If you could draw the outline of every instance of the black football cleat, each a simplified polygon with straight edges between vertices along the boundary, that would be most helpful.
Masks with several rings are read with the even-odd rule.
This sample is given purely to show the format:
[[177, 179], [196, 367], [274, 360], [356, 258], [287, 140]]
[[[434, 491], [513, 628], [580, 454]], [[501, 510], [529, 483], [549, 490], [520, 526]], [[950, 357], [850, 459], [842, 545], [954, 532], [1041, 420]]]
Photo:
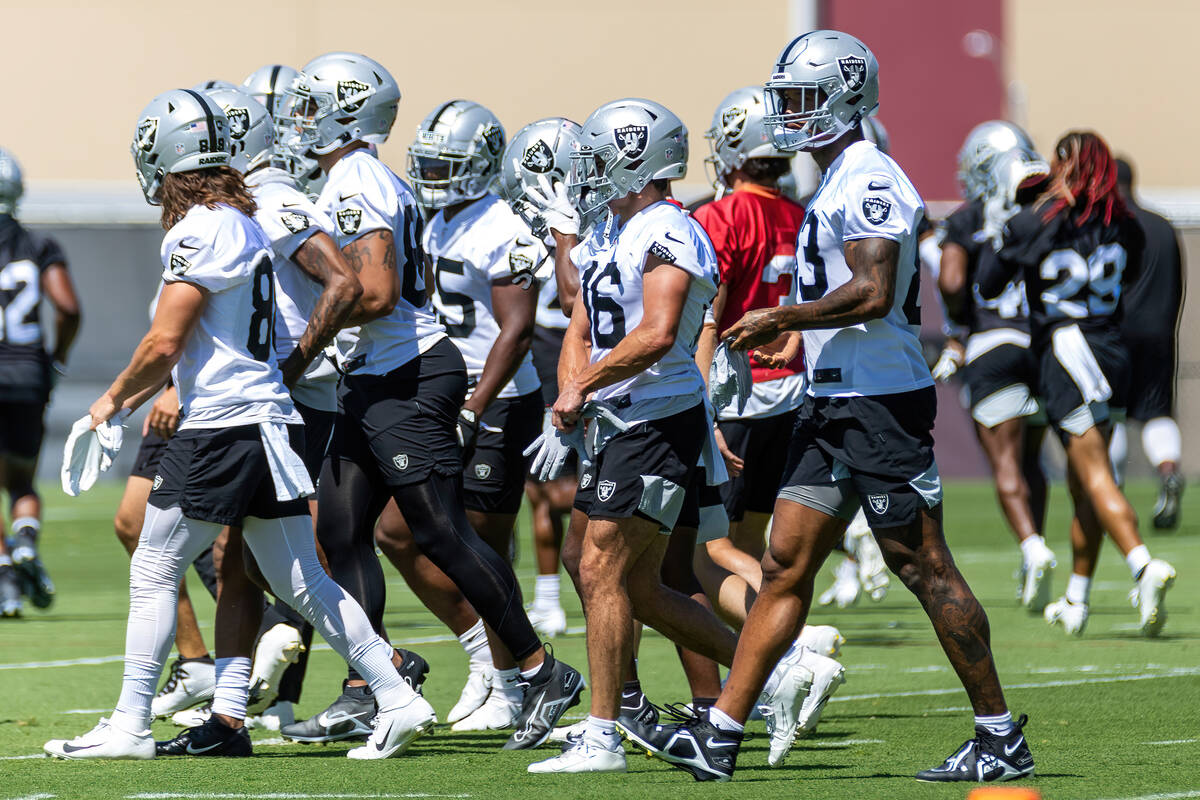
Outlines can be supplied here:
[[234, 729], [227, 726], [215, 718], [211, 718], [201, 725], [184, 730], [172, 740], [155, 742], [155, 756], [246, 757], [252, 755], [252, 746], [248, 731], [245, 727]]
[[538, 672], [531, 680], [523, 683], [524, 699], [521, 711], [515, 723], [516, 729], [505, 744], [503, 749], [527, 749], [539, 746], [546, 740], [565, 711], [578, 703], [583, 687], [583, 676], [576, 670], [564, 662], [556, 660], [547, 645], [545, 659]]
[[917, 773], [916, 780], [926, 782], [992, 782], [1013, 780], [1034, 775], [1034, 761], [1023, 734], [1023, 728], [1028, 720], [1027, 715], [1021, 715], [1007, 735], [997, 736], [981, 726], [976, 726], [974, 738], [966, 742], [942, 764], [937, 767]]
[[634, 693], [623, 693], [617, 723], [617, 729], [624, 736], [643, 748], [648, 746], [642, 744], [642, 740], [651, 737], [659, 721], [659, 711], [640, 690]]
[[369, 737], [373, 731], [372, 722], [377, 710], [375, 697], [368, 687], [347, 687], [344, 681], [342, 694], [325, 710], [306, 720], [282, 726], [279, 732], [284, 739], [308, 743], [317, 743]]
[[402, 678], [415, 691], [421, 694], [423, 685], [430, 670], [428, 662], [417, 653], [400, 648], [394, 648], [404, 661], [396, 670]]
[[[678, 724], [656, 725], [642, 741], [633, 740], [649, 754], [691, 774], [695, 780], [726, 782], [730, 780], [735, 769], [737, 756], [745, 734], [719, 729], [706, 718], [687, 713], [681, 707], [669, 708], [673, 715], [687, 720]], [[621, 730], [628, 737], [629, 730]], [[618, 730], [623, 727], [618, 721]]]

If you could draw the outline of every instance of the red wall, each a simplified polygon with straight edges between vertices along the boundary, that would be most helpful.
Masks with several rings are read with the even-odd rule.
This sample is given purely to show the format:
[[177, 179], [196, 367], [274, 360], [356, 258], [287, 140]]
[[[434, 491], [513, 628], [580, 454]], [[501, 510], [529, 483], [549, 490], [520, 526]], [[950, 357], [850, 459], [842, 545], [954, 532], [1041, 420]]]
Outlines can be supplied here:
[[879, 117], [888, 130], [892, 154], [912, 179], [926, 201], [958, 199], [954, 159], [965, 135], [976, 123], [1005, 116], [1004, 92], [999, 71], [991, 59], [967, 57], [962, 42], [966, 32], [983, 28], [995, 37], [995, 59], [1002, 64], [1003, 0], [820, 0], [819, 17], [822, 27], [845, 31], [861, 39], [874, 53], [879, 61], [881, 87]]

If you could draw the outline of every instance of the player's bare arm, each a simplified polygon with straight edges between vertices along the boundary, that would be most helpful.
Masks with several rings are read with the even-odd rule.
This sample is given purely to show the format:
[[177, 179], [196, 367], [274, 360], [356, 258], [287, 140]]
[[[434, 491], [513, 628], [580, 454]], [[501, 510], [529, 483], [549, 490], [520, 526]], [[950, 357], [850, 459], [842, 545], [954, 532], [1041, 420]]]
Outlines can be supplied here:
[[[703, 326], [697, 346], [695, 359], [707, 386], [708, 377], [718, 340], [716, 322], [710, 323], [706, 321]], [[727, 284], [723, 283], [719, 285], [711, 306], [711, 312], [714, 320], [719, 320], [723, 314], [728, 295]]]
[[881, 318], [886, 315], [893, 304], [899, 247], [897, 241], [876, 237], [848, 241], [845, 246], [846, 261], [852, 276], [848, 282], [818, 300], [802, 304], [750, 311], [722, 336], [734, 350], [746, 350], [768, 344], [785, 331], [842, 328]]
[[164, 439], [169, 439], [177, 430], [180, 419], [180, 412], [178, 395], [177, 391], [173, 385], [167, 385], [152, 403], [143, 427], [143, 436], [152, 431], [156, 435]]
[[[560, 354], [558, 369], [558, 385], [564, 388], [571, 384], [589, 365], [591, 348], [590, 325], [585, 305], [577, 292], [569, 325], [565, 332]], [[554, 425], [562, 430], [572, 430], [576, 421], [574, 417], [568, 422], [552, 408], [552, 420]]]
[[394, 237], [390, 230], [375, 230], [367, 233], [342, 248], [342, 255], [361, 283], [362, 293], [354, 311], [346, 321], [347, 326], [360, 325], [388, 315], [393, 311], [401, 293], [400, 277], [396, 269], [396, 253]]
[[951, 318], [956, 318], [960, 316], [966, 300], [968, 254], [959, 244], [947, 242], [942, 245], [938, 281], [938, 287]]
[[333, 241], [327, 234], [319, 232], [307, 239], [295, 253], [293, 260], [310, 277], [324, 287], [298, 344], [281, 366], [284, 382], [289, 388], [300, 378], [308, 366], [331, 341], [339, 330], [347, 325], [351, 315], [364, 293], [362, 284]]
[[55, 308], [55, 346], [51, 354], [53, 361], [59, 364], [65, 364], [70, 350], [78, 332], [81, 322], [81, 308], [69, 272], [62, 263], [50, 265], [42, 274], [42, 291]]
[[579, 293], [580, 283], [578, 270], [570, 257], [570, 251], [578, 242], [578, 235], [561, 233], [555, 229], [550, 230], [556, 244], [555, 251], [555, 278], [563, 314], [569, 318], [572, 317], [575, 301]]
[[110, 419], [123, 408], [135, 409], [149, 398], [157, 388], [164, 384], [170, 371], [183, 354], [184, 347], [203, 311], [207, 302], [208, 292], [195, 285], [179, 281], [168, 284], [162, 291], [150, 330], [138, 346], [129, 364], [118, 376], [107, 392], [94, 402], [89, 410], [94, 426]]
[[500, 332], [488, 355], [474, 391], [464, 404], [464, 408], [473, 411], [477, 415], [481, 414], [516, 373], [532, 344], [537, 303], [537, 292], [524, 289], [507, 278], [492, 282], [491, 293], [493, 314]]

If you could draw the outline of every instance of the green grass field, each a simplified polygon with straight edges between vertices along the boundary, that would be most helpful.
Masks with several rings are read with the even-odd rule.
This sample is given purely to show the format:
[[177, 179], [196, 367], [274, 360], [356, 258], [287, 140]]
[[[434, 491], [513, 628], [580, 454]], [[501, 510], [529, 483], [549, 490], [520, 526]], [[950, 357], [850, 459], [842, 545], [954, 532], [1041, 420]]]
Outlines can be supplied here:
[[[762, 723], [754, 723], [733, 783], [700, 785], [664, 764], [630, 754], [628, 775], [533, 777], [524, 768], [553, 751], [506, 752], [499, 749], [506, 736], [453, 734], [446, 728], [416, 743], [408, 756], [383, 762], [352, 762], [343, 757], [349, 745], [286, 746], [271, 732], [255, 732], [257, 758], [241, 760], [165, 759], [153, 762], [59, 762], [38, 758], [44, 740], [81, 734], [113, 706], [119, 689], [127, 596], [127, 561], [110, 528], [118, 490], [106, 485], [75, 501], [48, 485], [44, 556], [58, 585], [58, 602], [47, 614], [28, 609], [23, 621], [0, 621], [0, 798], [606, 797], [684, 796], [768, 798], [962, 798], [970, 787], [919, 785], [910, 776], [944, 758], [972, 732], [968, 705], [914, 600], [895, 584], [886, 601], [843, 611], [818, 610], [811, 621], [839, 625], [849, 642], [843, 649], [848, 681], [828, 708], [816, 737], [798, 742], [784, 768], [768, 769]], [[994, 648], [1012, 709], [1031, 716], [1027, 732], [1039, 773], [1030, 783], [1049, 800], [1132, 797], [1159, 800], [1200, 797], [1200, 612], [1196, 594], [1200, 569], [1200, 491], [1185, 496], [1184, 528], [1174, 534], [1149, 536], [1151, 551], [1175, 564], [1180, 578], [1170, 598], [1170, 620], [1161, 639], [1147, 642], [1136, 634], [1137, 617], [1126, 601], [1129, 573], [1113, 547], [1106, 546], [1092, 597], [1092, 618], [1085, 638], [1071, 640], [1015, 607], [1012, 588], [1017, 554], [986, 484], [953, 484], [947, 491], [947, 526], [957, 560], [990, 614]], [[425, 693], [444, 715], [465, 679], [465, 655], [416, 601], [389, 566], [389, 632], [400, 641], [410, 641], [434, 666]], [[655, 702], [686, 700], [686, 689], [672, 645], [648, 632], [640, 652], [643, 683]], [[307, 715], [322, 709], [336, 692], [345, 666], [325, 648], [313, 656], [300, 711]], [[1066, 500], [1060, 489], [1053, 496], [1050, 542], [1060, 559], [1055, 591], [1061, 593], [1068, 569]], [[582, 668], [586, 663], [583, 637], [575, 634], [556, 641], [557, 655]], [[1130, 494], [1143, 518], [1149, 516], [1154, 487], [1139, 483]], [[521, 535], [520, 575], [528, 590], [532, 582], [527, 529]], [[193, 592], [206, 636], [211, 632], [211, 602]], [[574, 628], [583, 623], [573, 594], [566, 600]], [[154, 732], [165, 739], [176, 729], [160, 722]]]

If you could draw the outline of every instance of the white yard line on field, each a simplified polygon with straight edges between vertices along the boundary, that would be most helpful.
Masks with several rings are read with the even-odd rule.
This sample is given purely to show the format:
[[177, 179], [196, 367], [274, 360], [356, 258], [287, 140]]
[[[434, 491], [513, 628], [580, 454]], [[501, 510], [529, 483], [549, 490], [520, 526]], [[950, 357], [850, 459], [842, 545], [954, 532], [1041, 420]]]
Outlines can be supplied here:
[[43, 668], [66, 667], [85, 665], [96, 665], [123, 661], [123, 655], [104, 656], [52, 661], [0, 664], [0, 670], [30, 669]]
[[828, 748], [885, 743], [884, 740], [874, 739], [844, 739], [846, 740], [826, 741], [816, 741], [800, 742], [799, 747], [811, 747]]
[[469, 794], [399, 793], [351, 794], [347, 793], [139, 793], [125, 796], [127, 800], [309, 800], [373, 800], [377, 798], [471, 798]]
[[74, 709], [62, 711], [57, 713], [63, 714], [84, 715], [101, 714], [111, 712], [112, 708], [102, 708], [100, 709]]
[[1120, 798], [1106, 798], [1102, 800], [1187, 800], [1190, 798], [1200, 798], [1200, 790], [1192, 790], [1192, 791], [1169, 793], [1162, 793]]
[[57, 795], [44, 793], [40, 793], [38, 794], [28, 795], [12, 798], [7, 798], [4, 800], [49, 800], [57, 797]]
[[1185, 739], [1167, 740], [1145, 742], [1144, 745], [1149, 745], [1164, 746], [1195, 743], [1200, 741], [1200, 739], [1194, 738], [1189, 738]]
[[0, 760], [19, 760], [40, 759], [49, 757], [42, 753], [23, 755], [11, 756], [0, 756]]

